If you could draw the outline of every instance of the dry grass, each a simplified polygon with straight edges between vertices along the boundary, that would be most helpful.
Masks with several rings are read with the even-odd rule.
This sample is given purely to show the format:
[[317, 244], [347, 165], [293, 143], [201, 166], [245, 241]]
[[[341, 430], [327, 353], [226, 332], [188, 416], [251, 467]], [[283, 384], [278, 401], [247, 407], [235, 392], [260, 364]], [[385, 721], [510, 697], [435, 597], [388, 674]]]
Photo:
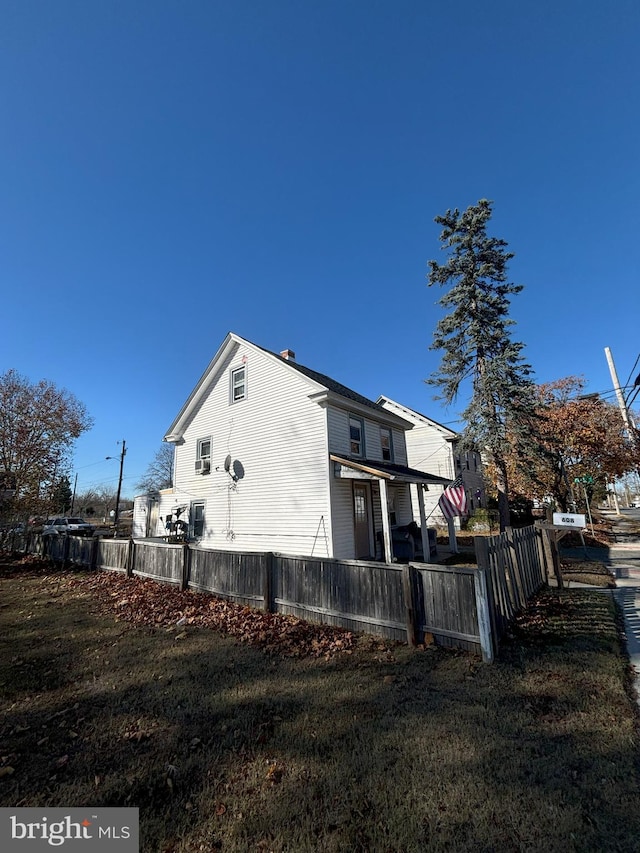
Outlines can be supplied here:
[[140, 806], [143, 853], [197, 853], [201, 851], [482, 851], [636, 851], [640, 834], [638, 744], [635, 709], [627, 694], [627, 664], [622, 656], [613, 603], [607, 596], [581, 591], [544, 594], [517, 625], [498, 662], [489, 668], [470, 656], [433, 649], [414, 651], [363, 638], [354, 650], [330, 659], [293, 659], [247, 645], [206, 628], [147, 627], [118, 621], [100, 598], [81, 582], [71, 586], [68, 573], [27, 569], [1, 581], [0, 673], [1, 741], [0, 805]]
[[586, 584], [599, 587], [612, 589], [616, 586], [614, 577], [609, 569], [602, 562], [594, 560], [584, 560], [562, 556], [561, 561], [561, 568], [564, 582], [570, 586], [573, 583]]

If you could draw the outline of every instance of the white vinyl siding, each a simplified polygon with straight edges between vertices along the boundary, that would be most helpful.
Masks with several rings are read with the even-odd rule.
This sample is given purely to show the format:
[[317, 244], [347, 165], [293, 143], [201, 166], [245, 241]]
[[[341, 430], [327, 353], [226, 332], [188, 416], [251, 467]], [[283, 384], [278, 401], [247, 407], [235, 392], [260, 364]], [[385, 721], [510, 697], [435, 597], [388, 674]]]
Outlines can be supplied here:
[[[257, 349], [240, 344], [236, 346], [220, 366], [203, 401], [184, 431], [183, 442], [176, 447], [176, 491], [189, 495], [189, 502], [206, 499], [206, 526], [201, 546], [242, 551], [277, 551], [287, 553], [332, 556], [326, 411], [307, 397], [315, 390], [301, 374]], [[229, 405], [230, 369], [243, 364], [251, 378], [251, 391], [241, 405]], [[213, 452], [210, 477], [195, 475], [193, 463], [198, 438], [211, 434]], [[224, 464], [226, 455], [231, 456], [231, 473], [225, 471]], [[233, 480], [234, 462], [241, 476]], [[182, 459], [191, 459], [191, 465], [181, 464]], [[173, 498], [163, 500], [165, 505]]]
[[332, 526], [333, 536], [333, 556], [337, 559], [353, 559], [355, 550], [354, 532], [353, 481], [349, 479], [332, 478], [331, 483]]
[[[328, 412], [329, 446], [330, 452], [350, 456], [354, 456], [350, 449], [350, 425], [349, 420], [351, 413], [345, 410], [330, 406]], [[357, 416], [364, 422], [364, 445], [366, 458], [372, 460], [383, 461], [383, 454], [381, 440], [381, 427], [389, 429], [387, 425], [381, 423], [373, 418]], [[395, 427], [390, 430], [393, 452], [393, 462], [403, 465], [407, 465], [407, 453], [405, 437], [405, 431]]]
[[[471, 454], [469, 454], [469, 470], [467, 470], [464, 456], [461, 467], [455, 468], [451, 439], [455, 433], [431, 420], [392, 401], [386, 400], [381, 404], [389, 410], [414, 423], [414, 428], [406, 432], [406, 450], [408, 457], [406, 464], [413, 468], [448, 479], [454, 479], [458, 473], [462, 474], [467, 489], [474, 500], [474, 508], [478, 505], [476, 490], [483, 490], [482, 466], [478, 459], [477, 470]], [[425, 511], [428, 518], [428, 524], [443, 523], [444, 519], [436, 505], [443, 490], [442, 486], [430, 485], [424, 494], [425, 502]], [[420, 525], [419, 508], [416, 485], [411, 485], [411, 493], [414, 520]]]

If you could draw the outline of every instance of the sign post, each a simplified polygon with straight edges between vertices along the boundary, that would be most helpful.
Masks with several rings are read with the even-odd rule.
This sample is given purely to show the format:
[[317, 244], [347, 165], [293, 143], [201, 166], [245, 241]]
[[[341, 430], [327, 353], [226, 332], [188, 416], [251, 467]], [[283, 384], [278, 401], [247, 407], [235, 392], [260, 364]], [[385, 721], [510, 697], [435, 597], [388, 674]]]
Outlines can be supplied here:
[[589, 499], [587, 494], [586, 485], [594, 485], [594, 477], [590, 475], [586, 475], [574, 479], [574, 483], [580, 483], [583, 489], [587, 511], [589, 518], [591, 529], [592, 536], [594, 536], [594, 531], [593, 522], [590, 510]]

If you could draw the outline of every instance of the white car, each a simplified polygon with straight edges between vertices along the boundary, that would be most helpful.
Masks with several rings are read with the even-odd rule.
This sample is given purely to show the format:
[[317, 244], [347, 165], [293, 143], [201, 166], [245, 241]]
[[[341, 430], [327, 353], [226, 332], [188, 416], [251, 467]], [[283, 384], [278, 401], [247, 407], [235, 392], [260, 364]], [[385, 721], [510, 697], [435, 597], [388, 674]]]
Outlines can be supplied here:
[[77, 517], [57, 517], [48, 521], [43, 530], [43, 535], [57, 535], [65, 533], [78, 536], [92, 536], [95, 530], [94, 526], [84, 521], [84, 519]]

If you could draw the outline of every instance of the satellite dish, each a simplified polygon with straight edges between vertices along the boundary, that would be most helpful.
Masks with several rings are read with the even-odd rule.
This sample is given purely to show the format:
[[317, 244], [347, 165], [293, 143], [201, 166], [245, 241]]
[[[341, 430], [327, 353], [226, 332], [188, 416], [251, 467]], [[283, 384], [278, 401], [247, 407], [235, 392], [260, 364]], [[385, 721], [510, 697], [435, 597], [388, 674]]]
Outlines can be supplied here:
[[227, 455], [225, 459], [224, 466], [225, 472], [229, 472], [231, 465], [232, 458], [231, 455]]

